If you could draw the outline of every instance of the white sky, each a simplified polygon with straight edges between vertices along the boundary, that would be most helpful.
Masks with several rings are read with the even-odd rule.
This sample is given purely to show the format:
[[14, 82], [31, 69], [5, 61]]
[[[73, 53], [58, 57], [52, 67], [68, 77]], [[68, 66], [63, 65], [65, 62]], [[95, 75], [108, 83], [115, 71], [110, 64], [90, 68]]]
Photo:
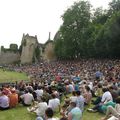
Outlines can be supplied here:
[[[62, 23], [61, 16], [64, 12], [69, 6], [73, 5], [74, 2], [79, 0], [0, 0], [0, 46], [3, 45], [6, 47], [8, 47], [10, 43], [15, 43], [19, 45], [20, 45], [22, 38], [23, 33], [27, 34], [27, 33], [32, 36], [33, 36], [37, 35], [39, 43], [45, 43], [48, 39], [48, 35], [50, 31], [51, 33], [51, 39], [53, 39], [60, 26]], [[103, 6], [103, 8], [107, 8], [107, 4], [112, 0], [90, 0], [92, 5], [95, 7]]]

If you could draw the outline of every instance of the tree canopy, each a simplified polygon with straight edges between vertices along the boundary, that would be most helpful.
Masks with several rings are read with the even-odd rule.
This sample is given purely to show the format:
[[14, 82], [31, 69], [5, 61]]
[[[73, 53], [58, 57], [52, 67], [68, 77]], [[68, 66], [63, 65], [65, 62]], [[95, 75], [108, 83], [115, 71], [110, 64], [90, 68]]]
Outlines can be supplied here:
[[119, 53], [120, 47], [120, 0], [113, 0], [113, 1], [109, 3], [109, 8], [105, 10], [101, 8], [93, 9], [89, 1], [85, 1], [81, 0], [79, 2], [75, 2], [70, 8], [68, 8], [62, 16], [63, 23], [60, 28], [54, 40], [55, 46], [55, 52], [57, 57], [63, 59], [74, 59], [86, 57], [89, 58], [89, 57], [102, 58], [106, 58], [110, 57], [111, 58], [116, 58], [120, 57], [120, 51]]

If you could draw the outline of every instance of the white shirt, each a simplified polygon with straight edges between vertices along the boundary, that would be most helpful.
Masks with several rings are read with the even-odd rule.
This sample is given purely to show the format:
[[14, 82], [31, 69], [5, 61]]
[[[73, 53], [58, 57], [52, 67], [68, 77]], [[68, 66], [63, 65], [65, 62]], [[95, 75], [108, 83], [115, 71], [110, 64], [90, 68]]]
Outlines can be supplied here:
[[111, 93], [108, 91], [107, 91], [102, 95], [102, 99], [101, 102], [104, 102], [113, 101], [113, 99]]
[[77, 98], [77, 96], [71, 96], [70, 99], [71, 102], [76, 102]]
[[0, 95], [0, 107], [5, 108], [9, 107], [9, 99], [6, 95], [2, 95], [1, 97]]
[[60, 120], [57, 118], [49, 118], [46, 120]]
[[40, 100], [40, 98], [43, 94], [43, 90], [41, 89], [39, 90], [38, 88], [35, 92], [37, 96], [37, 100]]
[[60, 100], [57, 98], [53, 98], [55, 99], [50, 99], [48, 103], [48, 106], [52, 108], [53, 112], [54, 111], [58, 108], [60, 104]]
[[48, 107], [46, 102], [40, 102], [38, 105], [38, 107], [35, 111], [38, 116], [44, 116], [45, 115], [45, 111], [47, 108]]
[[24, 101], [24, 103], [30, 105], [34, 99], [33, 95], [31, 93], [27, 93], [25, 94], [24, 94], [20, 96]]

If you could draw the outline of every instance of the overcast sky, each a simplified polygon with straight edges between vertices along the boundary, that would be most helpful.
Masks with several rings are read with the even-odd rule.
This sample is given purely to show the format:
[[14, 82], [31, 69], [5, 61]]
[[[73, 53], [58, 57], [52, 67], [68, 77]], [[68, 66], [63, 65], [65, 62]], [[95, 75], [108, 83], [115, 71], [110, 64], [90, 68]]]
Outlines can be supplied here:
[[[15, 43], [19, 45], [20, 45], [23, 33], [27, 34], [27, 33], [32, 36], [33, 36], [37, 35], [39, 43], [45, 43], [48, 39], [48, 35], [50, 31], [51, 33], [51, 39], [53, 39], [55, 34], [58, 30], [60, 26], [62, 23], [61, 16], [64, 12], [69, 6], [73, 5], [74, 2], [79, 0], [0, 0], [0, 46], [3, 45], [6, 47], [8, 47], [10, 43]], [[112, 0], [90, 0], [91, 4], [95, 7], [103, 6], [101, 7], [106, 8], [107, 8], [108, 3]]]

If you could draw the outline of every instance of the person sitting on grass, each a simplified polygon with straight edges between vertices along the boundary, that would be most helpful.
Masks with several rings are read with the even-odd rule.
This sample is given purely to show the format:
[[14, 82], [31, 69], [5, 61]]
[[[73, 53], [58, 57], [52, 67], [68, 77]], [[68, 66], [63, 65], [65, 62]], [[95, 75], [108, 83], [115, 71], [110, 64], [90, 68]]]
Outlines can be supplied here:
[[70, 104], [72, 108], [72, 109], [68, 114], [68, 120], [82, 120], [82, 112], [79, 107], [76, 106], [76, 102], [71, 102]]
[[60, 112], [61, 118], [67, 118], [67, 108], [68, 106], [64, 104], [61, 108]]
[[56, 96], [53, 92], [52, 94], [52, 99], [49, 100], [48, 105], [51, 109], [52, 107], [52, 109], [55, 113], [58, 108], [60, 112], [60, 101], [57, 97], [56, 99]]
[[44, 98], [41, 98], [41, 101], [34, 106], [30, 108], [28, 106], [27, 110], [30, 112], [35, 112], [36, 113], [38, 117], [40, 117], [44, 118], [45, 112], [45, 111], [48, 107], [46, 102], [43, 101], [45, 101]]
[[51, 108], [47, 108], [45, 111], [45, 120], [58, 120], [58, 118], [53, 118], [54, 113], [52, 109]]
[[99, 83], [96, 87], [97, 87], [95, 94], [97, 98], [94, 100], [92, 100], [92, 102], [95, 106], [96, 105], [101, 102], [102, 96], [103, 95], [102, 84]]
[[2, 91], [0, 97], [0, 110], [5, 110], [9, 109], [9, 99], [5, 92], [6, 91]]
[[104, 113], [105, 113], [106, 110], [109, 105], [114, 106], [115, 106], [115, 102], [114, 104], [113, 99], [111, 93], [109, 92], [107, 87], [105, 88], [104, 86], [103, 90], [103, 94], [102, 97], [101, 102], [96, 105], [94, 105], [96, 106], [91, 109], [88, 109], [88, 111], [93, 112], [97, 112], [98, 111]]
[[82, 96], [80, 91], [76, 91], [77, 98], [76, 101], [76, 106], [79, 107], [82, 112], [84, 111], [84, 107], [85, 97], [84, 99], [83, 94]]
[[20, 96], [20, 97], [23, 105], [26, 106], [31, 106], [32, 104], [33, 102], [34, 104], [34, 98], [32, 94], [26, 89], [25, 92], [26, 93]]
[[[117, 104], [115, 105], [115, 108], [111, 106], [108, 106], [108, 108], [107, 108], [106, 116], [100, 120], [120, 120], [120, 97], [119, 97], [116, 99], [116, 102]], [[112, 115], [112, 117], [109, 118], [110, 115]], [[109, 118], [109, 119], [108, 119]]]
[[85, 92], [83, 96], [84, 96], [85, 100], [85, 105], [89, 105], [91, 101], [92, 97], [92, 92], [91, 94], [90, 87], [89, 86], [85, 86]]
[[15, 89], [13, 89], [15, 88], [11, 89], [11, 94], [8, 95], [10, 103], [9, 102], [10, 108], [16, 107], [16, 106], [18, 103], [18, 94], [17, 94]]
[[76, 102], [77, 98], [76, 93], [76, 91], [74, 91], [73, 90], [72, 95], [70, 98], [71, 103], [72, 102]]

